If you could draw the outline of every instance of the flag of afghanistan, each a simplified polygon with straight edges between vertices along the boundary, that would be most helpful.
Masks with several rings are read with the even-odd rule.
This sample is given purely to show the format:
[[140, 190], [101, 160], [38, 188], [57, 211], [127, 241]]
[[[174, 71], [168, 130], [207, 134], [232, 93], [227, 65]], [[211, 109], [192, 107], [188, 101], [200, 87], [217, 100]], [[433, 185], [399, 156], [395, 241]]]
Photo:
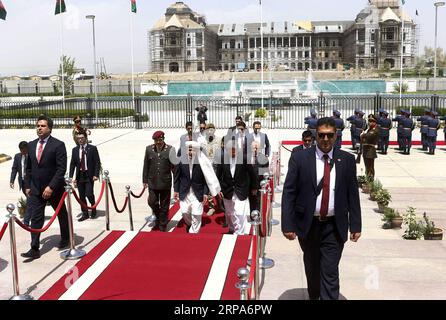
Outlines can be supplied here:
[[0, 19], [5, 20], [6, 20], [7, 11], [6, 10], [1, 0], [0, 1]]
[[136, 13], [137, 13], [137, 9], [136, 0], [131, 0], [131, 12]]
[[65, 12], [66, 12], [66, 10], [65, 1], [63, 0], [57, 0], [56, 2], [55, 15]]

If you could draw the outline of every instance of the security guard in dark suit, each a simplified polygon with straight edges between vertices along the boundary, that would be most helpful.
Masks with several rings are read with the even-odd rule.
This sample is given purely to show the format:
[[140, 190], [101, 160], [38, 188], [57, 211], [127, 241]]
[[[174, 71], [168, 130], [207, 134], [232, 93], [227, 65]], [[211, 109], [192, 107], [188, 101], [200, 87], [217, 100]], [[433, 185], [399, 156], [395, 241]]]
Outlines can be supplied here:
[[425, 109], [425, 114], [417, 119], [417, 122], [420, 122], [421, 126], [420, 131], [421, 134], [422, 150], [426, 151], [427, 149], [428, 151], [428, 130], [429, 126], [428, 126], [430, 118], [431, 118], [430, 111], [429, 109]]
[[399, 115], [392, 119], [392, 121], [396, 121], [397, 123], [397, 139], [399, 147], [398, 150], [403, 150], [402, 132], [404, 131], [402, 124], [402, 120], [404, 119], [404, 115], [406, 111], [403, 109], [400, 110], [400, 115]]
[[382, 115], [378, 120], [379, 142], [381, 145], [381, 150], [382, 154], [387, 154], [387, 150], [389, 145], [389, 141], [390, 131], [392, 127], [392, 121], [388, 118], [388, 114], [389, 115], [387, 111], [383, 110], [384, 111], [380, 114]]
[[345, 128], [344, 122], [343, 119], [340, 118], [341, 113], [337, 110], [334, 110], [333, 113], [333, 119], [334, 117], [337, 133], [337, 139], [334, 145], [335, 148], [339, 148], [340, 149], [342, 145], [342, 132]]
[[350, 130], [351, 136], [352, 148], [353, 150], [356, 149], [355, 132], [355, 121], [358, 116], [358, 113], [359, 109], [355, 109], [354, 113], [355, 114], [346, 119], [349, 123], [350, 121]]
[[428, 148], [429, 154], [434, 155], [435, 153], [437, 138], [437, 132], [440, 128], [440, 122], [438, 118], [438, 114], [436, 111], [432, 111], [429, 118], [428, 125], [428, 134], [427, 132]]
[[165, 136], [163, 131], [156, 131], [153, 135], [154, 144], [147, 146], [145, 154], [143, 173], [142, 177], [144, 186], [149, 188], [149, 194], [148, 203], [157, 219], [154, 227], [159, 227], [159, 231], [166, 231], [172, 184], [172, 175], [178, 162], [178, 158], [176, 157], [175, 148], [169, 145], [167, 145], [164, 141]]
[[410, 117], [411, 114], [410, 111], [406, 111], [402, 120], [402, 130], [403, 128], [402, 134], [403, 150], [404, 154], [405, 154], [409, 155], [412, 144], [412, 132], [415, 128], [415, 124], [411, 118]]
[[305, 120], [305, 124], [307, 124], [307, 130], [311, 131], [314, 139], [316, 138], [317, 121], [318, 121], [316, 112], [313, 108], [310, 112], [310, 117], [306, 117]]

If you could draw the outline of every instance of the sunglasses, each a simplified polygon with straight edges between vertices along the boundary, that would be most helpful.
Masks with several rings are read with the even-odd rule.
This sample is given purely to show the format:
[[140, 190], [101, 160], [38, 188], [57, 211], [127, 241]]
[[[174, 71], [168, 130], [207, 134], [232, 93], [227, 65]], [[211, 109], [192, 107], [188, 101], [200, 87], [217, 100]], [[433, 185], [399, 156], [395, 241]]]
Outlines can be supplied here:
[[326, 137], [329, 139], [333, 139], [335, 135], [335, 133], [318, 133], [318, 137], [321, 139], [324, 139]]
[[77, 123], [81, 123], [81, 120], [76, 120], [73, 122]]

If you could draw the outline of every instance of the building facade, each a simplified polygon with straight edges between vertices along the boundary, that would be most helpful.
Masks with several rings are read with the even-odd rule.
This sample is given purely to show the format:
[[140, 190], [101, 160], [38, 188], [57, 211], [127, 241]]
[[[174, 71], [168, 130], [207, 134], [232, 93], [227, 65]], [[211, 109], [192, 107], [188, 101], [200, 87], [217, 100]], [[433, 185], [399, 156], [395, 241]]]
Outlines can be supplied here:
[[165, 14], [149, 32], [149, 63], [152, 72], [180, 72], [214, 70], [236, 71], [261, 70], [263, 44], [263, 54], [264, 70], [289, 70], [302, 71], [310, 69], [317, 70], [342, 70], [347, 67], [358, 68], [400, 68], [402, 62], [404, 67], [414, 66], [418, 45], [416, 34], [416, 23], [399, 7], [399, 0], [371, 0], [366, 8], [359, 13], [354, 21], [307, 21], [263, 22], [262, 31], [260, 23], [207, 24], [202, 16], [194, 12], [184, 2], [178, 2], [168, 7]]

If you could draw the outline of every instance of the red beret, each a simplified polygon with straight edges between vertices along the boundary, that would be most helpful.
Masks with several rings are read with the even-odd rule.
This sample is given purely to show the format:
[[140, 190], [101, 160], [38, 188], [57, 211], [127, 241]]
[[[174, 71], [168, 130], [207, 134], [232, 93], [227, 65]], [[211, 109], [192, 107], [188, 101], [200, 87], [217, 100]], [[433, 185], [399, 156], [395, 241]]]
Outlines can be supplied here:
[[157, 131], [153, 134], [152, 139], [154, 139], [155, 140], [160, 138], [164, 138], [164, 134], [165, 135], [163, 131]]

